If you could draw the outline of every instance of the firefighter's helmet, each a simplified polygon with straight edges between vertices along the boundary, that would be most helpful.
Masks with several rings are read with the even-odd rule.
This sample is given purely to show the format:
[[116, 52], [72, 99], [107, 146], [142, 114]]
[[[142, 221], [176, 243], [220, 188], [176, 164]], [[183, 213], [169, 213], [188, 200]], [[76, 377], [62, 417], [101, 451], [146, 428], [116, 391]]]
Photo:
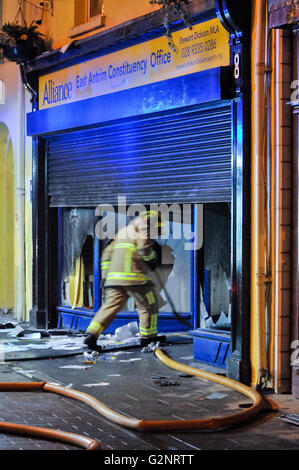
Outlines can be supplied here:
[[153, 223], [153, 226], [156, 227], [160, 227], [160, 228], [165, 226], [165, 223], [163, 218], [160, 212], [158, 211], [152, 210], [148, 210], [150, 211], [145, 211], [140, 214], [142, 218], [143, 218], [147, 219], [149, 223]]

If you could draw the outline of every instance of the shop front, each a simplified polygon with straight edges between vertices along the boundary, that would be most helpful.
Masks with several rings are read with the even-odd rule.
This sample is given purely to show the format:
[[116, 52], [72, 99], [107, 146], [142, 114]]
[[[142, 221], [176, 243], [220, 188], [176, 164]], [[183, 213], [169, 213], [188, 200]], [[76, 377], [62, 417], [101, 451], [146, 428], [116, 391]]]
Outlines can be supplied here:
[[[142, 36], [132, 30], [125, 40], [115, 41], [113, 46], [101, 48], [100, 34], [76, 45], [66, 56], [56, 51], [35, 65], [27, 76], [38, 76], [38, 109], [27, 115], [28, 135], [33, 136], [34, 304], [31, 320], [39, 327], [55, 326], [84, 331], [102, 302], [101, 267], [101, 254], [107, 242], [142, 209], [158, 209], [166, 219], [165, 231], [157, 241], [161, 258], [160, 277], [183, 323], [173, 313], [163, 289], [157, 288], [159, 300], [159, 332], [188, 331], [193, 338], [195, 359], [227, 368], [230, 376], [247, 382], [249, 375], [249, 215], [250, 204], [248, 142], [249, 110], [246, 53], [246, 37], [216, 9], [207, 12], [194, 22], [192, 30], [181, 25], [173, 27], [171, 48], [161, 26]], [[139, 318], [131, 299], [106, 332], [111, 333], [119, 326]], [[142, 29], [136, 20], [136, 31]]]

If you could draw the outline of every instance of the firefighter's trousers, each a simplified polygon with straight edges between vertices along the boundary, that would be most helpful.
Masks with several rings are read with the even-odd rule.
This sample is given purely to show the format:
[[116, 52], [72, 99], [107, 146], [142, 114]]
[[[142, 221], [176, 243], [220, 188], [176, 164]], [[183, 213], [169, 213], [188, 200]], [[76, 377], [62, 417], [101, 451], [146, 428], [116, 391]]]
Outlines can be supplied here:
[[140, 336], [148, 338], [157, 335], [158, 330], [157, 329], [158, 311], [156, 297], [150, 285], [145, 285], [114, 287], [109, 287], [105, 288], [105, 296], [104, 303], [98, 311], [88, 327], [87, 333], [91, 333], [97, 336], [104, 330], [106, 329], [116, 316], [119, 311], [121, 311], [130, 296], [134, 298], [139, 317], [139, 324]]

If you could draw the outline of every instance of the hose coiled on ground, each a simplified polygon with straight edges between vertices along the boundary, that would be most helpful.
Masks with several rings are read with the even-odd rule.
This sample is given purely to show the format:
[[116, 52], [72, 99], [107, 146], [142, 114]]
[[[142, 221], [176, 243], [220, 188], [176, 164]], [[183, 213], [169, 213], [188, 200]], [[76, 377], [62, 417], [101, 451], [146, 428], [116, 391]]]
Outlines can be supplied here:
[[[247, 396], [253, 401], [253, 405], [249, 408], [228, 416], [203, 419], [181, 420], [183, 421], [169, 420], [157, 421], [137, 419], [128, 417], [117, 412], [105, 405], [94, 397], [86, 393], [71, 389], [58, 385], [45, 382], [7, 383], [0, 383], [0, 391], [34, 391], [38, 390], [46, 392], [51, 392], [81, 401], [109, 420], [124, 427], [144, 432], [159, 431], [206, 430], [217, 430], [230, 427], [235, 426], [255, 417], [265, 406], [263, 398], [258, 391], [234, 380], [176, 362], [165, 355], [161, 349], [157, 348], [154, 351], [157, 358], [163, 363], [169, 367], [233, 389]], [[0, 422], [0, 431], [9, 433], [25, 435], [63, 442], [78, 446], [88, 450], [100, 450], [100, 444], [96, 440], [68, 432], [52, 430], [40, 427], [26, 426], [14, 423]]]

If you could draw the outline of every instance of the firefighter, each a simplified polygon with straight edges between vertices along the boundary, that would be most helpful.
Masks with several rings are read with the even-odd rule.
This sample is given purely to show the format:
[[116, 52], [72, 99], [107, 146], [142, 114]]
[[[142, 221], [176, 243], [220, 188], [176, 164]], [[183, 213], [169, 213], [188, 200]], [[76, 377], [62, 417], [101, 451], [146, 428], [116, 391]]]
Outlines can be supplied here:
[[115, 238], [104, 250], [101, 261], [101, 269], [105, 292], [104, 302], [87, 328], [87, 335], [84, 341], [90, 350], [101, 350], [97, 343], [97, 338], [109, 325], [126, 303], [129, 297], [133, 297], [135, 302], [139, 317], [139, 326], [141, 346], [144, 346], [157, 339], [157, 332], [158, 308], [151, 277], [151, 272], [157, 264], [158, 258], [153, 239], [160, 234], [163, 223], [160, 212], [155, 211], [145, 211], [118, 232]]

